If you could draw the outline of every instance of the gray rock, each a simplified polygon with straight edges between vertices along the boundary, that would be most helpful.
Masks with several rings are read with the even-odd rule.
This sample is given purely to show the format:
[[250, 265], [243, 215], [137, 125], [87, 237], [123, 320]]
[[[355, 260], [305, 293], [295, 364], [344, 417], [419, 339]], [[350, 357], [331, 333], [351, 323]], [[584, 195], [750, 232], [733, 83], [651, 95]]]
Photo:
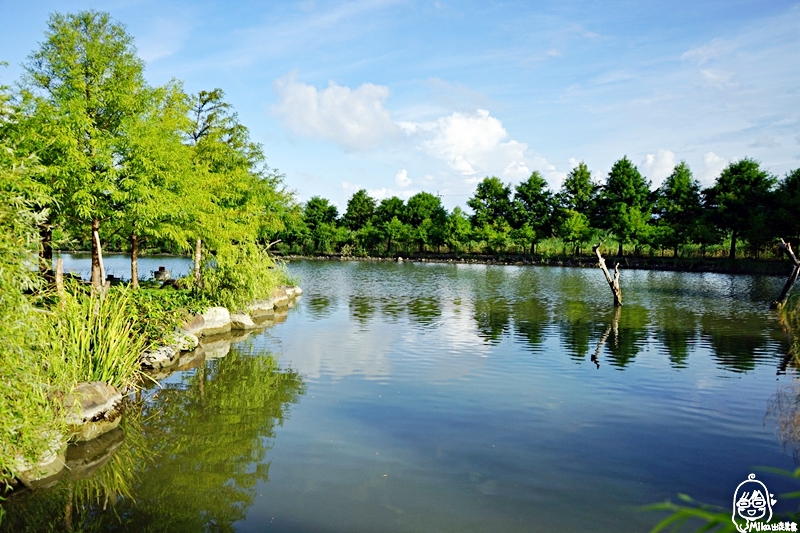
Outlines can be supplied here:
[[225, 307], [213, 307], [207, 310], [202, 315], [205, 322], [202, 331], [202, 336], [211, 336], [229, 332], [231, 329], [231, 321], [230, 312]]
[[141, 364], [144, 368], [158, 370], [172, 365], [176, 362], [181, 350], [178, 345], [168, 345], [144, 352], [140, 358]]
[[118, 426], [121, 419], [121, 409], [122, 395], [117, 389], [110, 385], [102, 382], [80, 383], [71, 394], [66, 397], [64, 404], [67, 424], [73, 428], [75, 439], [79, 441], [90, 440]]
[[273, 299], [275, 309], [277, 309], [288, 306], [289, 299], [287, 294], [284, 289], [279, 287], [273, 290], [272, 295], [272, 301]]
[[202, 333], [205, 326], [205, 321], [204, 316], [198, 313], [191, 318], [185, 321], [180, 325], [180, 329], [184, 332], [192, 334], [199, 337]]
[[231, 330], [247, 330], [254, 329], [257, 327], [249, 315], [245, 313], [235, 313], [231, 315]]
[[252, 318], [258, 318], [263, 317], [270, 316], [274, 314], [274, 309], [275, 305], [274, 301], [270, 298], [271, 299], [261, 300], [257, 301], [250, 305], [247, 310]]

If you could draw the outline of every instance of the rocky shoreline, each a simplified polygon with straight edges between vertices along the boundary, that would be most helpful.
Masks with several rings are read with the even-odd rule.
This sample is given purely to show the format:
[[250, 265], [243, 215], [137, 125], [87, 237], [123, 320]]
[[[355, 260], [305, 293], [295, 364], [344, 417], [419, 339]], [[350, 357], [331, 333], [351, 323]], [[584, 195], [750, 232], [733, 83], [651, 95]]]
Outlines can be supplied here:
[[[119, 391], [111, 385], [102, 382], [80, 383], [62, 402], [67, 415], [68, 435], [52, 435], [49, 448], [41, 453], [35, 463], [18, 456], [16, 460], [17, 478], [6, 481], [13, 487], [39, 488], [53, 485], [69, 472], [69, 477], [87, 477], [107, 462], [122, 442], [122, 432], [118, 428], [122, 416], [124, 395], [131, 391]], [[213, 307], [185, 322], [174, 333], [168, 344], [143, 353], [140, 359], [143, 370], [155, 381], [166, 378], [174, 372], [197, 368], [207, 360], [224, 357], [229, 352], [231, 344], [246, 339], [250, 334], [285, 320], [289, 310], [303, 292], [300, 287], [282, 286], [274, 290], [270, 298], [253, 302], [246, 311], [232, 313], [225, 307]]]

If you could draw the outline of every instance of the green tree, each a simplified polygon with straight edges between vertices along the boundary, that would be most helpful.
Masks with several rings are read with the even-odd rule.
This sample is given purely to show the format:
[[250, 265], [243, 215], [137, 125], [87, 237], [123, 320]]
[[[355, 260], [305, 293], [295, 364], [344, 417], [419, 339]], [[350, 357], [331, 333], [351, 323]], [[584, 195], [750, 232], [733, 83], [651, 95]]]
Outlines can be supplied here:
[[693, 178], [692, 172], [686, 162], [681, 161], [656, 192], [655, 215], [655, 226], [660, 232], [659, 245], [671, 247], [674, 251], [674, 256], [678, 256], [679, 246], [686, 244], [693, 236], [702, 207], [699, 182]]
[[336, 222], [338, 215], [338, 209], [326, 199], [318, 196], [314, 196], [308, 200], [304, 208], [303, 219], [310, 232], [314, 251], [321, 253], [331, 253], [333, 245], [335, 241], [336, 227]]
[[568, 174], [560, 190], [555, 196], [554, 221], [556, 234], [563, 240], [574, 245], [576, 254], [580, 253], [581, 246], [595, 236], [596, 231], [592, 225], [592, 220], [596, 215], [597, 194], [600, 188], [592, 181], [590, 170], [582, 160]]
[[549, 189], [546, 181], [538, 171], [534, 171], [529, 178], [516, 186], [513, 204], [515, 222], [514, 227], [519, 230], [527, 227], [530, 231], [518, 232], [518, 236], [525, 235], [524, 241], [530, 244], [530, 252], [534, 255], [536, 243], [542, 239], [551, 236], [554, 211], [554, 198], [552, 193]]
[[573, 168], [567, 176], [556, 198], [558, 207], [560, 209], [577, 211], [590, 218], [595, 210], [595, 206], [597, 199], [597, 195], [599, 188], [592, 180], [591, 174], [586, 164], [582, 160]]
[[405, 212], [405, 205], [402, 199], [396, 196], [391, 196], [393, 197], [383, 199], [375, 209], [374, 215], [378, 223], [385, 223], [390, 221], [395, 217], [403, 220]]
[[800, 212], [800, 168], [787, 173], [785, 177], [779, 182], [776, 194], [776, 198], [777, 208], [774, 219], [780, 223], [781, 227], [774, 230], [776, 234], [782, 232], [784, 237], [791, 240], [796, 245], [800, 240], [800, 218], [797, 217]]
[[112, 223], [130, 237], [131, 259], [131, 280], [134, 288], [138, 286], [138, 261], [139, 247], [148, 240], [169, 241], [184, 249], [188, 248], [192, 218], [192, 205], [185, 200], [193, 195], [191, 149], [184, 144], [184, 134], [188, 125], [188, 104], [187, 97], [176, 83], [151, 91], [145, 108], [142, 113], [130, 119], [123, 129], [124, 133], [120, 151], [121, 162], [119, 172], [118, 189], [115, 194], [116, 208]]
[[423, 251], [426, 245], [440, 246], [444, 240], [444, 226], [447, 214], [439, 197], [427, 192], [421, 192], [409, 198], [406, 204], [405, 221], [414, 228], [419, 251]]
[[330, 204], [329, 200], [318, 196], [313, 196], [306, 204], [304, 210], [304, 221], [312, 232], [318, 228], [322, 224], [335, 224], [338, 217], [338, 211], [335, 205]]
[[375, 212], [376, 204], [375, 200], [369, 196], [365, 189], [361, 189], [355, 193], [348, 201], [346, 211], [343, 217], [342, 223], [351, 230], [356, 231], [364, 227], [372, 218]]
[[291, 195], [283, 187], [283, 176], [268, 168], [261, 145], [250, 140], [249, 131], [238, 119], [237, 115], [224, 100], [224, 93], [220, 88], [209, 91], [202, 91], [192, 97], [190, 112], [192, 123], [189, 137], [193, 147], [194, 178], [194, 202], [196, 206], [195, 229], [199, 239], [205, 240], [216, 254], [216, 263], [221, 264], [227, 256], [235, 257], [236, 252], [232, 249], [243, 243], [252, 243], [282, 230], [284, 213], [291, 207]]
[[602, 191], [602, 213], [605, 220], [605, 228], [611, 231], [619, 241], [618, 256], [623, 254], [623, 244], [631, 243], [635, 245], [646, 240], [648, 232], [648, 223], [651, 217], [650, 184], [626, 156], [614, 163]]
[[445, 243], [454, 253], [460, 253], [469, 243], [472, 231], [471, 225], [468, 217], [460, 207], [456, 206], [451, 213], [447, 217], [445, 233]]
[[502, 219], [508, 222], [513, 221], [513, 210], [511, 198], [511, 189], [509, 185], [505, 185], [499, 178], [493, 176], [491, 177], [486, 177], [478, 184], [475, 194], [467, 201], [467, 205], [472, 209], [474, 214], [471, 220], [473, 226], [477, 228], [482, 227], [497, 220]]
[[92, 283], [96, 288], [104, 281], [100, 279], [99, 225], [113, 215], [113, 197], [118, 189], [118, 157], [126, 121], [141, 112], [146, 85], [143, 76], [143, 62], [137, 57], [132, 37], [105, 12], [84, 11], [73, 15], [52, 14], [49, 20], [45, 38], [38, 51], [30, 55], [26, 64], [24, 82], [38, 97], [35, 105], [38, 113], [48, 125], [51, 138], [50, 148], [43, 156], [43, 162], [51, 166], [49, 174], [53, 192], [60, 193], [54, 199], [69, 217], [92, 230]]
[[750, 158], [745, 158], [728, 165], [716, 180], [714, 185], [705, 192], [706, 208], [711, 212], [711, 218], [719, 228], [730, 233], [731, 241], [729, 255], [731, 259], [735, 258], [737, 241], [741, 235], [749, 229], [751, 225], [768, 212], [772, 199], [772, 192], [778, 179], [762, 168], [758, 162]]

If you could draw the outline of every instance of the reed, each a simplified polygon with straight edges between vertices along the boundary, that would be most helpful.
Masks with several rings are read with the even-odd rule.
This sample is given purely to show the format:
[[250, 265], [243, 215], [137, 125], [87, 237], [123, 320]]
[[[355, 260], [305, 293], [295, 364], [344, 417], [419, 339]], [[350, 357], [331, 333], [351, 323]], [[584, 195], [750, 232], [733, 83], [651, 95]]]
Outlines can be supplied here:
[[90, 291], [74, 284], [65, 293], [61, 305], [56, 306], [54, 319], [50, 323], [50, 336], [53, 351], [59, 352], [61, 356], [52, 371], [65, 374], [76, 382], [87, 381], [103, 381], [123, 390], [134, 385], [140, 373], [139, 357], [145, 348], [145, 339], [135, 332], [136, 319], [130, 310], [131, 297], [128, 288], [112, 288], [106, 296]]

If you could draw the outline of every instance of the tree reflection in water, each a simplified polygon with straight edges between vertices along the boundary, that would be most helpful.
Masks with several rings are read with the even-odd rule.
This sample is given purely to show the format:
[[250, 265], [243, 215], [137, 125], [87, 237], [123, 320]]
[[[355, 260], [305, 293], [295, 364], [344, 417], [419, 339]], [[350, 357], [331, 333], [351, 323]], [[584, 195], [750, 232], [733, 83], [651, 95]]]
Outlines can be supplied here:
[[293, 370], [281, 370], [272, 356], [247, 356], [234, 347], [225, 358], [209, 361], [192, 373], [184, 373], [180, 381], [146, 391], [139, 402], [128, 409], [124, 425], [125, 443], [94, 476], [85, 480], [68, 480], [49, 490], [32, 491], [14, 498], [5, 505], [7, 513], [0, 527], [4, 531], [232, 531], [234, 522], [243, 519], [254, 501], [257, 482], [268, 480], [270, 462], [266, 458], [277, 428], [288, 416], [288, 405], [296, 402], [305, 389], [301, 376]]

